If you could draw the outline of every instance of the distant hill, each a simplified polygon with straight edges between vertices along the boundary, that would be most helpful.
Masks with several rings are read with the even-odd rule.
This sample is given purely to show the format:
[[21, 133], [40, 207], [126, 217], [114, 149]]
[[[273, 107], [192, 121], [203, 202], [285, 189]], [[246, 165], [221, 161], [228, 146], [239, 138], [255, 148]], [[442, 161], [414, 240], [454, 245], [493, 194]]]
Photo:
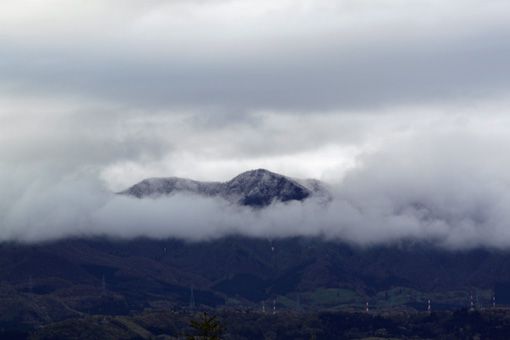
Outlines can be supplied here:
[[504, 298], [510, 282], [510, 252], [479, 250], [456, 252], [443, 250], [424, 244], [393, 245], [365, 248], [354, 247], [347, 244], [312, 238], [293, 238], [274, 240], [230, 237], [208, 242], [191, 243], [173, 239], [159, 240], [139, 239], [123, 241], [100, 238], [66, 240], [50, 243], [31, 245], [8, 243], [0, 244], [0, 326], [10, 322], [43, 323], [92, 313], [123, 314], [147, 308], [187, 308], [190, 304], [192, 287], [195, 306], [212, 308], [227, 306], [259, 309], [264, 301], [269, 306], [276, 298], [277, 308], [290, 310], [298, 308], [311, 309], [362, 310], [367, 300], [374, 309], [393, 308], [419, 310], [425, 310], [427, 300], [431, 298], [434, 309], [455, 309], [469, 306], [471, 295], [478, 306], [490, 306], [496, 287], [496, 303], [508, 303]]
[[263, 169], [257, 169], [242, 173], [227, 182], [205, 182], [175, 177], [146, 179], [119, 193], [119, 194], [133, 196], [138, 198], [157, 197], [179, 193], [189, 193], [204, 196], [221, 198], [233, 203], [254, 207], [265, 207], [274, 202], [302, 201], [314, 195], [325, 198], [329, 197], [329, 193], [324, 184], [316, 180], [298, 180]]

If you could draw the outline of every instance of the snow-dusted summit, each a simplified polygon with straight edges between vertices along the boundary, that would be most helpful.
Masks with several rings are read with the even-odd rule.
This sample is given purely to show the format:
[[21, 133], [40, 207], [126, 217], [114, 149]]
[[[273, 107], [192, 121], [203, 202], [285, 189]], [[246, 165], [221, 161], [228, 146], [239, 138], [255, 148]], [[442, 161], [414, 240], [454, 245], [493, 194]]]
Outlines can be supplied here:
[[263, 169], [258, 169], [245, 172], [226, 182], [204, 182], [175, 177], [165, 178], [154, 178], [146, 179], [119, 193], [120, 194], [134, 196], [138, 198], [151, 197], [157, 197], [165, 195], [169, 195], [180, 192], [185, 192], [212, 197], [221, 197], [231, 202], [243, 205], [257, 207], [263, 207], [268, 205], [275, 201], [285, 202], [294, 200], [302, 201], [313, 195], [324, 197], [330, 196], [322, 183], [316, 180], [297, 180]]

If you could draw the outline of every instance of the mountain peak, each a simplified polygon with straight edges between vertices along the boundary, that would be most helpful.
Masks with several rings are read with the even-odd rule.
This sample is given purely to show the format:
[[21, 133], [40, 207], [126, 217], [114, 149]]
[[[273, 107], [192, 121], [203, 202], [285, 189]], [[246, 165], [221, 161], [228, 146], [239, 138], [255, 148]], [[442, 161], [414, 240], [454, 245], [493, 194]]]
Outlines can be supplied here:
[[310, 191], [296, 181], [285, 176], [262, 169], [256, 169], [242, 173], [226, 183], [227, 190], [232, 195], [240, 196], [239, 203], [251, 206], [266, 206], [276, 199], [283, 202], [294, 200], [302, 201], [312, 194]]
[[261, 175], [265, 174], [277, 176], [282, 176], [282, 175], [275, 173], [263, 168], [260, 168], [256, 169], [248, 170], [244, 172], [243, 172], [237, 176], [254, 175]]
[[304, 184], [306, 182], [296, 180], [270, 171], [265, 169], [255, 169], [241, 173], [229, 181], [225, 182], [204, 182], [188, 179], [175, 177], [146, 179], [118, 194], [133, 196], [138, 198], [151, 197], [158, 197], [183, 192], [211, 197], [219, 197], [236, 204], [254, 207], [265, 207], [276, 201], [282, 202], [295, 201], [302, 201], [319, 191], [316, 187], [311, 188]]
[[[277, 178], [288, 178], [284, 176], [270, 171], [265, 169], [257, 169], [253, 170], [249, 170], [242, 173], [236, 176], [226, 183], [240, 182], [243, 181], [262, 182]], [[288, 179], [291, 180], [293, 179]]]

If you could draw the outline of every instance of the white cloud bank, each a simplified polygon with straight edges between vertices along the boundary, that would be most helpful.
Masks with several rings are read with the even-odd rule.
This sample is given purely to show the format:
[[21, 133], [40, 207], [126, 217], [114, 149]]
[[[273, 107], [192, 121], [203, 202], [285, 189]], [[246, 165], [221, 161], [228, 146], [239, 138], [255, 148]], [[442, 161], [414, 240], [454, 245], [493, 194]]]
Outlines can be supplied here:
[[[40, 176], [18, 197], [6, 202], [4, 197], [0, 219], [0, 239], [32, 242], [75, 236], [106, 236], [122, 238], [145, 237], [158, 238], [175, 237], [190, 240], [212, 239], [234, 234], [259, 237], [317, 236], [365, 245], [404, 241], [427, 241], [440, 246], [462, 248], [482, 246], [502, 248], [510, 247], [510, 171], [510, 150], [504, 146], [510, 143], [508, 120], [503, 118], [500, 123], [483, 124], [482, 120], [450, 126], [430, 124], [428, 129], [405, 133], [388, 141], [377, 149], [358, 156], [357, 165], [346, 172], [342, 181], [333, 187], [334, 199], [326, 207], [311, 199], [303, 203], [275, 204], [266, 209], [258, 211], [229, 205], [221, 200], [184, 195], [176, 195], [159, 199], [137, 199], [114, 195], [85, 173], [64, 178], [41, 180]], [[493, 129], [487, 134], [486, 128]], [[4, 173], [4, 179], [10, 176]]]

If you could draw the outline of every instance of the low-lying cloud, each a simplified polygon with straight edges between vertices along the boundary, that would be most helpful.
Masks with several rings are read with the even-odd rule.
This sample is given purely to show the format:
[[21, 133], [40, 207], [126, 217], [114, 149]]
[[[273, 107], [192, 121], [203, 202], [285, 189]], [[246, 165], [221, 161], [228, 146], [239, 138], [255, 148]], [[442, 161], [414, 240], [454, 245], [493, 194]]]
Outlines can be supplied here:
[[194, 241], [214, 239], [229, 235], [239, 235], [270, 238], [301, 236], [314, 236], [366, 245], [406, 241], [424, 241], [450, 248], [494, 247], [505, 248], [510, 247], [510, 209], [510, 171], [510, 153], [504, 148], [509, 138], [496, 132], [490, 135], [466, 131], [462, 132], [429, 131], [396, 138], [378, 150], [361, 155], [357, 166], [349, 170], [341, 182], [331, 186], [334, 199], [326, 205], [313, 198], [304, 202], [276, 203], [265, 209], [258, 210], [232, 205], [220, 199], [208, 198], [185, 194], [179, 194], [157, 199], [139, 199], [111, 194], [100, 181], [83, 179], [88, 176], [72, 176], [56, 181], [36, 182], [11, 202], [4, 202], [0, 220], [0, 239], [33, 242], [51, 240], [67, 237], [105, 236], [124, 239], [138, 237], [161, 238], [177, 238]]

